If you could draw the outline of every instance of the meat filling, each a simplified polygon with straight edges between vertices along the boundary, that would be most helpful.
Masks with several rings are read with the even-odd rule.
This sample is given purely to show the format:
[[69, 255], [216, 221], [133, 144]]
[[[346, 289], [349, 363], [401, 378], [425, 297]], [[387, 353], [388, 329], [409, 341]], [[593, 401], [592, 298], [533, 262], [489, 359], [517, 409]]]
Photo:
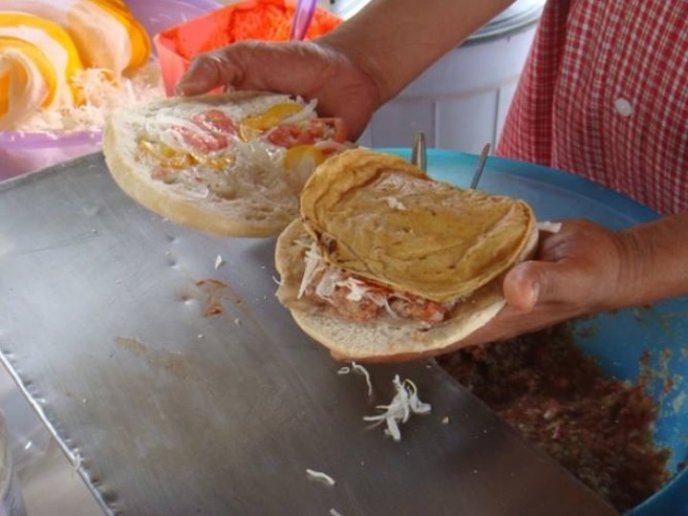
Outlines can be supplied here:
[[431, 324], [439, 323], [445, 320], [456, 302], [440, 303], [411, 294], [398, 292], [329, 266], [322, 259], [315, 245], [311, 245], [305, 256], [306, 265], [299, 294], [299, 297], [307, 299], [315, 304], [326, 305], [335, 310], [340, 317], [355, 322], [364, 322], [374, 318], [387, 315], [394, 318], [405, 319]]

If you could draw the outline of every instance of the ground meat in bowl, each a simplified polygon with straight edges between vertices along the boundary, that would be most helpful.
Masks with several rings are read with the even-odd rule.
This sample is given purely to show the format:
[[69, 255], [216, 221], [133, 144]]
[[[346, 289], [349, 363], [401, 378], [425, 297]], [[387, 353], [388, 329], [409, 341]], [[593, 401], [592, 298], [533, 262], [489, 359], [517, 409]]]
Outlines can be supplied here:
[[670, 451], [657, 448], [653, 441], [651, 427], [657, 412], [656, 404], [646, 393], [643, 384], [633, 384], [605, 377], [595, 362], [584, 356], [574, 343], [567, 326], [561, 325], [547, 330], [499, 343], [465, 349], [438, 359], [439, 364], [529, 440], [542, 448], [584, 483], [622, 512], [635, 506], [659, 489], [670, 477], [665, 467]]

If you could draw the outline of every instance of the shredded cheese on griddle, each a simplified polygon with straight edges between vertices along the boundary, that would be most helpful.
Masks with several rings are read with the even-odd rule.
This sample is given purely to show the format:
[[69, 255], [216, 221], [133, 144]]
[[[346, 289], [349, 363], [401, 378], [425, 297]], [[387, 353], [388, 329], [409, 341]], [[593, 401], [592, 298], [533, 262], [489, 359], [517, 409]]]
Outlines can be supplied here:
[[352, 362], [351, 367], [347, 366], [342, 367], [337, 370], [337, 375], [346, 375], [355, 372], [365, 377], [369, 398], [373, 393], [373, 389], [369, 372], [362, 365]]
[[335, 486], [335, 480], [330, 476], [326, 473], [310, 469], [306, 469], [306, 473], [309, 479], [314, 480], [322, 481], [329, 486]]
[[375, 426], [386, 422], [385, 434], [391, 437], [394, 441], [399, 442], [401, 439], [401, 433], [399, 428], [399, 424], [404, 424], [409, 420], [412, 414], [417, 414], [422, 415], [431, 413], [431, 405], [423, 402], [419, 399], [416, 385], [411, 380], [406, 379], [402, 382], [397, 374], [392, 381], [397, 392], [389, 405], [380, 405], [375, 408], [383, 411], [383, 413], [373, 416], [364, 416], [363, 421], [373, 422]]
[[368, 389], [368, 397], [372, 396], [373, 393], [373, 389], [371, 381], [369, 372], [362, 366], [353, 361], [351, 365], [352, 370], [364, 376]]

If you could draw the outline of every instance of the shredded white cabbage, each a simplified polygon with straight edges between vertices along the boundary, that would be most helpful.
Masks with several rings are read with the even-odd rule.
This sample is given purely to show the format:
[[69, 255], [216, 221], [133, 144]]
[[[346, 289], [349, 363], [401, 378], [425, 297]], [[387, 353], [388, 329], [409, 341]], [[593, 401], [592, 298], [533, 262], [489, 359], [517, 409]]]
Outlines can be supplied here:
[[184, 140], [183, 136], [178, 129], [182, 128], [190, 133], [194, 133], [199, 139], [210, 143], [213, 137], [192, 121], [182, 117], [172, 116], [163, 112], [157, 112], [155, 117], [145, 117], [144, 122], [145, 132], [150, 135], [154, 135], [163, 144], [173, 149], [186, 150], [194, 151]]
[[371, 381], [369, 372], [362, 365], [355, 363], [357, 362], [352, 362], [351, 366], [352, 370], [364, 376], [365, 378], [368, 389], [368, 397], [372, 396], [373, 392], [373, 389]]
[[341, 152], [348, 149], [352, 147], [352, 145], [348, 143], [342, 143], [332, 140], [327, 140], [323, 141], [318, 141], [312, 145], [322, 151], [328, 151]]
[[418, 398], [417, 387], [411, 380], [406, 379], [402, 382], [397, 374], [392, 381], [397, 392], [389, 405], [382, 405], [375, 407], [384, 412], [374, 416], [365, 416], [362, 420], [376, 423], [373, 426], [386, 423], [385, 434], [392, 437], [394, 441], [398, 442], [402, 439], [399, 425], [407, 422], [412, 414], [429, 414], [431, 411], [431, 405], [423, 402]]
[[74, 470], [79, 470], [81, 467], [83, 460], [79, 450], [75, 450], [71, 455], [70, 459]]
[[[304, 257], [305, 267], [297, 298], [302, 297], [317, 274], [323, 273], [314, 290], [315, 295], [325, 300], [329, 300], [337, 287], [348, 288], [349, 292], [345, 299], [354, 302], [359, 302], [366, 298], [370, 300], [376, 305], [383, 308], [392, 318], [400, 318], [389, 304], [389, 296], [375, 291], [356, 278], [350, 277], [343, 278], [341, 271], [328, 266], [323, 260], [316, 243], [312, 242], [308, 247]], [[408, 300], [405, 296], [393, 292], [392, 297]], [[299, 245], [307, 245], [299, 241]]]
[[327, 486], [335, 486], [335, 480], [330, 476], [326, 473], [310, 469], [306, 469], [306, 473], [309, 479], [316, 480], [324, 482]]
[[220, 267], [225, 264], [225, 262], [221, 256], [222, 255], [218, 255], [214, 263], [214, 267], [216, 270]]
[[405, 205], [400, 201], [397, 198], [389, 196], [384, 198], [390, 208], [402, 211], [405, 211], [406, 209]]
[[373, 393], [373, 389], [371, 381], [369, 372], [361, 365], [355, 362], [351, 362], [351, 367], [344, 366], [337, 370], [337, 374], [342, 375], [346, 375], [352, 372], [352, 371], [357, 373], [363, 375], [366, 381], [368, 392], [369, 398]]
[[79, 106], [67, 106], [58, 110], [40, 110], [18, 129], [24, 132], [44, 132], [49, 133], [67, 131], [92, 131], [101, 129], [109, 112], [117, 107], [137, 102], [144, 102], [164, 97], [159, 63], [151, 62], [141, 68], [129, 78], [123, 77], [118, 83], [109, 80], [110, 72], [99, 68], [88, 68], [75, 74], [74, 81], [81, 89], [85, 102]]
[[305, 259], [305, 268], [303, 277], [299, 289], [297, 297], [299, 300], [303, 296], [308, 286], [311, 282], [314, 276], [323, 269], [325, 265], [321, 258], [317, 245], [314, 241], [305, 254], [304, 261]]
[[313, 118], [317, 117], [316, 109], [317, 103], [317, 99], [313, 99], [305, 105], [301, 110], [281, 120], [279, 124], [292, 124], [296, 123]]
[[336, 286], [344, 287], [348, 288], [350, 292], [347, 294], [346, 299], [352, 301], [357, 302], [362, 300], [367, 292], [370, 290], [365, 284], [365, 283], [352, 277], [350, 277], [345, 280], [338, 282]]
[[562, 224], [557, 222], [544, 221], [536, 223], [536, 226], [539, 231], [554, 233], [558, 233], [561, 230]]
[[341, 281], [342, 276], [339, 270], [331, 268], [326, 268], [322, 276], [315, 289], [315, 294], [322, 299], [328, 299], [330, 298]]
[[337, 509], [331, 508], [329, 512], [331, 516], [343, 516], [336, 510]]

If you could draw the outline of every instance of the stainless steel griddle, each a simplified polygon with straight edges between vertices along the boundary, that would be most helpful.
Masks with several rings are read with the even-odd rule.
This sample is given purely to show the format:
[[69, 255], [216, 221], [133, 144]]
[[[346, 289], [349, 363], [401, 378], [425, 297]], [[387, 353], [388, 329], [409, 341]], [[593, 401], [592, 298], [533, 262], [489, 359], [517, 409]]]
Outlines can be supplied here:
[[[300, 331], [274, 297], [273, 239], [218, 239], [175, 226], [132, 202], [110, 179], [100, 153], [0, 185], [0, 349], [2, 358], [106, 512], [138, 515], [265, 514], [346, 515], [490, 515], [613, 514], [612, 510], [558, 465], [524, 441], [431, 361], [410, 364], [369, 367], [375, 394], [369, 398], [363, 376], [336, 374], [340, 365]], [[391, 400], [395, 373], [418, 384], [421, 399], [432, 404], [432, 414], [415, 417], [402, 428], [402, 442], [392, 442], [380, 428], [368, 429], [361, 417], [376, 413], [374, 406]], [[337, 483], [330, 487], [306, 477], [306, 468], [328, 473]], [[218, 255], [224, 263], [216, 268]]]

